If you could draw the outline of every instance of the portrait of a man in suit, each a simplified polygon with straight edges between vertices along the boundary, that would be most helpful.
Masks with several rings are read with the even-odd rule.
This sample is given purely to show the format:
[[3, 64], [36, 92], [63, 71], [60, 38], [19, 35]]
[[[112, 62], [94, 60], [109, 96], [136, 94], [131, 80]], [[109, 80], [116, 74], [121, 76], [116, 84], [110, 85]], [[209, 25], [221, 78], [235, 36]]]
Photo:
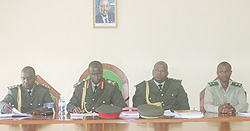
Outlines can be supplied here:
[[97, 4], [97, 9], [98, 7], [99, 12], [95, 17], [95, 23], [115, 23], [115, 16], [114, 12], [111, 11], [111, 4], [109, 0], [97, 0], [95, 1], [99, 4]]

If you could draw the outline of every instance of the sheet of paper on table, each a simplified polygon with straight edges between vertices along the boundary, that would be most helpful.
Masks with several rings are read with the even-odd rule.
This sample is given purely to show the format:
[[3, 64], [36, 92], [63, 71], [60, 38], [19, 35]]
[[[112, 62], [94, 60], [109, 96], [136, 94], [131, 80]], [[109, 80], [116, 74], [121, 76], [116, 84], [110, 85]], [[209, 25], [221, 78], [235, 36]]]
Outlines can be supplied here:
[[70, 113], [70, 115], [71, 117], [69, 118], [74, 119], [83, 119], [84, 116], [99, 116], [99, 114], [97, 113], [86, 113], [80, 114]]
[[175, 117], [176, 118], [203, 118], [204, 116], [202, 112], [194, 110], [176, 110], [174, 111]]
[[250, 117], [250, 113], [237, 112], [239, 113], [238, 114], [239, 116], [243, 116]]
[[14, 113], [8, 114], [0, 114], [0, 118], [14, 117], [32, 117], [32, 115], [30, 114], [23, 113], [19, 112], [16, 108], [13, 108], [12, 111]]
[[164, 116], [170, 116], [168, 117], [172, 116], [175, 116], [175, 113], [174, 113], [169, 110], [165, 110], [164, 112]]

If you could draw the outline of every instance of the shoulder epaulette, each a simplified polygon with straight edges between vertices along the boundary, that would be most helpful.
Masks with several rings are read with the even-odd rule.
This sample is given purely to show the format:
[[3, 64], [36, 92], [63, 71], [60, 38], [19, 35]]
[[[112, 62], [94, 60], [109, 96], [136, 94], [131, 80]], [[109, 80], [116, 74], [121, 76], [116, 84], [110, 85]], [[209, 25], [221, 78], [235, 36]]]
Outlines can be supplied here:
[[107, 83], [114, 85], [115, 85], [116, 81], [110, 80], [111, 79], [106, 79]]
[[243, 85], [240, 83], [234, 82], [233, 81], [231, 85], [233, 86], [240, 87]]
[[17, 88], [17, 87], [21, 85], [15, 85], [7, 87], [9, 89]]
[[76, 87], [86, 81], [85, 80], [84, 78], [83, 80], [73, 85], [75, 86], [72, 87], [76, 88]]
[[36, 85], [39, 86], [40, 85], [42, 87], [47, 88], [51, 89], [50, 88], [48, 85], [42, 84], [37, 82]]
[[182, 80], [180, 79], [168, 78], [168, 79], [177, 81], [182, 82]]
[[138, 86], [146, 83], [145, 79], [144, 81], [143, 81], [133, 87], [137, 87]]
[[209, 82], [208, 84], [211, 86], [216, 86], [220, 84], [217, 82]]

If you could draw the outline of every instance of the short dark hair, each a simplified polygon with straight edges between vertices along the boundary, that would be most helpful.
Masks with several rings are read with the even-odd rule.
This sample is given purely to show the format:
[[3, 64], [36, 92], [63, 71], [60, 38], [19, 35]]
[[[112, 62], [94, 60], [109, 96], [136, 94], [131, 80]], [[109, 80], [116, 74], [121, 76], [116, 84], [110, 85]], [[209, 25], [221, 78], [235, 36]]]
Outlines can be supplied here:
[[24, 67], [21, 71], [27, 70], [31, 70], [33, 74], [34, 75], [35, 75], [35, 71], [33, 67], [29, 66]]
[[167, 66], [166, 62], [162, 61], [158, 61], [156, 64], [155, 62], [154, 69], [157, 64], [161, 64], [166, 66], [166, 71], [168, 71], [168, 64]]
[[93, 61], [89, 64], [88, 68], [93, 67], [101, 67], [99, 68], [103, 69], [102, 64], [101, 62], [97, 61]]
[[231, 68], [229, 69], [232, 70], [232, 67], [228, 62], [224, 61], [220, 63], [219, 63], [217, 67], [217, 71], [220, 65], [227, 65]]

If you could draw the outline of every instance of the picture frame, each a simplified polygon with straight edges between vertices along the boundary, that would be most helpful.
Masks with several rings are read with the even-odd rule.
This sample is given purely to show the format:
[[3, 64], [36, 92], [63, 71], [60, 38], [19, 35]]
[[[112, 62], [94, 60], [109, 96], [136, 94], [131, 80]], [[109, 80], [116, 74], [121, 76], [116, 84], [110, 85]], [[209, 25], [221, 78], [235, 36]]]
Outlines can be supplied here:
[[93, 0], [93, 28], [117, 28], [117, 0]]

